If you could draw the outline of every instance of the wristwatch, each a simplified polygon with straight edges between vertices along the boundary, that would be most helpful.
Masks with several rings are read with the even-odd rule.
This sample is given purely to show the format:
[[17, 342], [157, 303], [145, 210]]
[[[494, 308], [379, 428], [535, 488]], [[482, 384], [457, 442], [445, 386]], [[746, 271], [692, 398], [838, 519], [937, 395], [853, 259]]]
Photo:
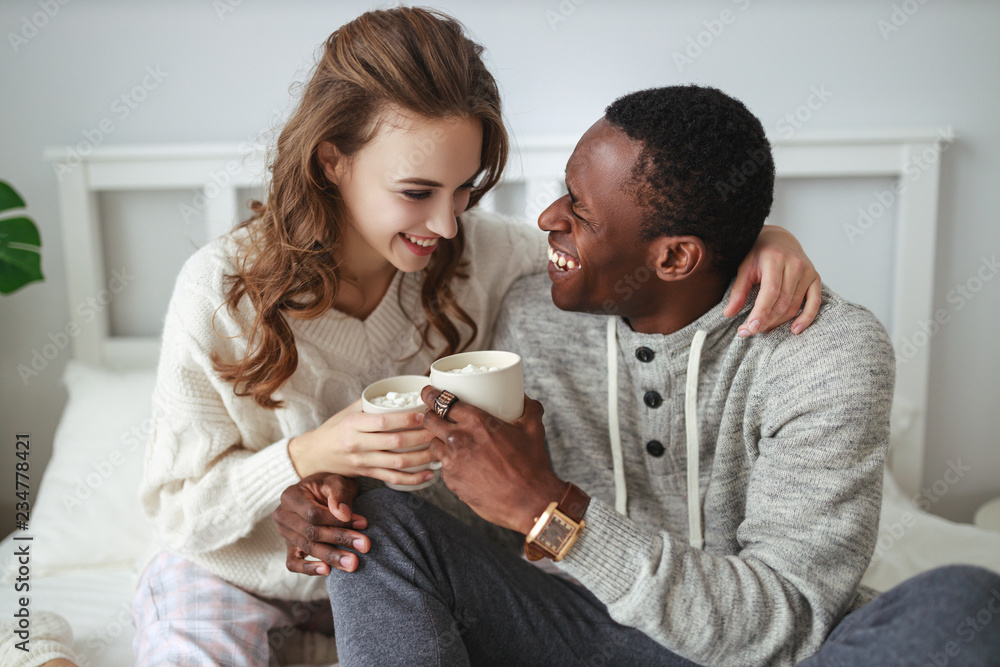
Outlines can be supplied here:
[[568, 482], [559, 502], [551, 502], [540, 517], [535, 518], [535, 524], [525, 538], [524, 551], [527, 558], [533, 561], [546, 557], [558, 562], [565, 556], [578, 537], [585, 524], [583, 518], [591, 498], [574, 484]]

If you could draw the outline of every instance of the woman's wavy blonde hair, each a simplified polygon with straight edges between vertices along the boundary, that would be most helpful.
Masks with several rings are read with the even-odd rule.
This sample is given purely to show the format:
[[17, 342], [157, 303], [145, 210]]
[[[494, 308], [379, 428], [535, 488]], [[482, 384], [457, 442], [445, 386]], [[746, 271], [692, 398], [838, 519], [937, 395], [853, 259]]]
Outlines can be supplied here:
[[[334, 253], [343, 239], [348, 217], [337, 187], [326, 179], [316, 153], [321, 142], [330, 142], [349, 159], [376, 135], [380, 113], [391, 104], [429, 119], [476, 118], [482, 123], [483, 138], [479, 179], [470, 196], [470, 208], [499, 181], [508, 155], [508, 140], [502, 120], [500, 97], [496, 82], [481, 60], [482, 47], [467, 37], [461, 23], [442, 13], [419, 8], [401, 7], [365, 13], [331, 34], [293, 115], [284, 126], [269, 160], [270, 181], [266, 203], [251, 201], [252, 217], [238, 226], [248, 228], [247, 242], [241, 246], [238, 273], [229, 277], [226, 307], [233, 311], [245, 296], [255, 312], [243, 359], [227, 363], [216, 353], [211, 357], [215, 368], [239, 396], [252, 396], [256, 403], [271, 410], [282, 406], [272, 396], [295, 371], [299, 358], [286, 316], [305, 320], [319, 317], [332, 308], [342, 279]], [[476, 324], [455, 300], [450, 282], [467, 277], [463, 261], [464, 238], [461, 220], [455, 238], [440, 240], [422, 279], [421, 304], [427, 320], [421, 332], [423, 345], [431, 347], [432, 328], [446, 341], [442, 355], [462, 350], [477, 334]], [[471, 328], [472, 334], [463, 342], [455, 318]]]

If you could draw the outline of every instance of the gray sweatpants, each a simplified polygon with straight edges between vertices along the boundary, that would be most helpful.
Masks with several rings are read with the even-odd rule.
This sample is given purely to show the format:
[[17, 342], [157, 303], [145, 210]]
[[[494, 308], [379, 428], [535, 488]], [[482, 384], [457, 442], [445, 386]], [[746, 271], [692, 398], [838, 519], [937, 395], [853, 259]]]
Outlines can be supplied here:
[[[542, 571], [509, 552], [496, 547], [441, 510], [399, 492], [381, 489], [362, 494], [355, 503], [354, 511], [368, 519], [372, 549], [359, 557], [359, 568], [351, 574], [335, 570], [328, 578], [339, 658], [343, 667], [414, 665], [458, 666], [603, 665], [694, 666], [637, 630], [614, 622], [604, 605], [587, 590]], [[817, 654], [803, 663], [814, 666], [909, 665], [1000, 665], [1000, 575], [969, 566], [953, 566], [924, 573], [887, 592], [843, 619]], [[959, 626], [971, 617], [979, 630], [963, 633]]]

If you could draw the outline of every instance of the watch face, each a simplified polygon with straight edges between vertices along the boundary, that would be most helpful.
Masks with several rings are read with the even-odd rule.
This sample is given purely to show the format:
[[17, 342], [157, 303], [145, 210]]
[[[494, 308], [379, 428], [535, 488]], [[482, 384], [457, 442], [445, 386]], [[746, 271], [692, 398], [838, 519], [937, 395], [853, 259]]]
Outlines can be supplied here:
[[574, 530], [574, 526], [566, 523], [558, 514], [554, 514], [551, 519], [536, 541], [553, 553], [558, 553], [565, 542], [571, 535]]

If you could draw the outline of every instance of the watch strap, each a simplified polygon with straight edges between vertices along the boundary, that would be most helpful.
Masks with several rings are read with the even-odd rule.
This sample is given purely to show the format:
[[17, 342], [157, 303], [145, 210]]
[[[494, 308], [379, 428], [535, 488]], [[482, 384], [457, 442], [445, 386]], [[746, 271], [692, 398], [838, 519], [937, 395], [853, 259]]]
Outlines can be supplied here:
[[567, 485], [562, 496], [559, 501], [557, 509], [578, 523], [582, 521], [590, 501], [590, 496], [573, 483], [567, 481]]

